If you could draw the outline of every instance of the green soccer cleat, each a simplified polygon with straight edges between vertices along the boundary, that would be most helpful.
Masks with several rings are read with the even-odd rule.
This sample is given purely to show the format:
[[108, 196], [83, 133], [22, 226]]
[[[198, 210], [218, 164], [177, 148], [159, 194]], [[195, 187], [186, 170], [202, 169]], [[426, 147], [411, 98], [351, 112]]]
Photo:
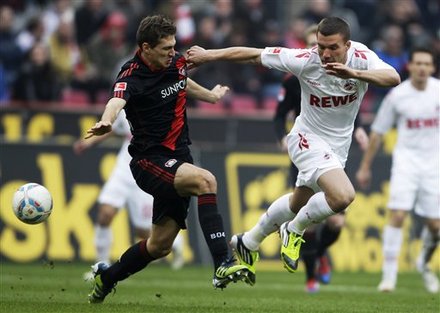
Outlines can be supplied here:
[[284, 266], [288, 271], [292, 273], [296, 272], [298, 267], [298, 263], [300, 252], [301, 244], [305, 242], [301, 235], [291, 232], [287, 231], [287, 226], [288, 222], [286, 222], [281, 225], [280, 229], [281, 243], [282, 241], [281, 250], [281, 259], [283, 262]]
[[236, 282], [241, 280], [245, 281], [249, 273], [249, 271], [247, 267], [243, 265], [239, 264], [239, 265], [234, 264], [235, 260], [231, 259], [228, 259], [221, 264], [214, 272], [213, 283], [214, 288], [222, 288], [220, 289], [226, 288], [229, 283], [232, 282], [236, 283]]
[[255, 276], [256, 269], [255, 264], [259, 259], [259, 255], [258, 251], [253, 251], [247, 248], [244, 244], [242, 239], [244, 234], [239, 234], [237, 235], [233, 235], [231, 239], [230, 244], [239, 260], [240, 264], [245, 266], [249, 271], [248, 275], [245, 277], [244, 281], [248, 284], [252, 286], [256, 283], [256, 274]]
[[94, 278], [93, 279], [94, 286], [92, 292], [88, 296], [88, 303], [102, 303], [107, 295], [111, 292], [115, 290], [116, 283], [111, 286], [107, 286], [102, 282], [101, 277], [102, 272], [106, 270], [109, 267], [107, 263], [103, 262], [99, 262], [91, 267]]

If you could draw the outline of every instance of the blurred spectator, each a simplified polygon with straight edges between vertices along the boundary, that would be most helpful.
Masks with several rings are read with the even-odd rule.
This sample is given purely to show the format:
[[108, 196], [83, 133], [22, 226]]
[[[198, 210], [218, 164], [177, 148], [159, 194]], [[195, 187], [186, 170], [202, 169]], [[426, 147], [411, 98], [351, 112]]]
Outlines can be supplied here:
[[358, 19], [355, 13], [350, 9], [342, 6], [339, 2], [335, 2], [335, 5], [332, 6], [331, 0], [311, 0], [307, 2], [307, 6], [305, 10], [300, 16], [307, 21], [309, 25], [318, 23], [324, 18], [328, 16], [336, 16], [344, 19], [350, 26], [351, 34], [351, 38], [357, 41], [364, 40], [361, 33]]
[[284, 36], [284, 45], [289, 48], [305, 48], [306, 44], [304, 40], [303, 35], [308, 26], [309, 25], [307, 21], [302, 18], [294, 18], [296, 19], [292, 19], [289, 23], [289, 26]]
[[74, 14], [74, 9], [72, 5], [71, 0], [55, 0], [47, 6], [42, 15], [43, 17], [42, 19], [44, 23], [44, 34], [45, 40], [49, 40], [52, 34], [58, 29], [61, 22], [69, 23], [73, 22]]
[[232, 0], [214, 0], [214, 6], [210, 7], [209, 11], [205, 12], [206, 15], [212, 15], [216, 22], [216, 31], [214, 37], [216, 43], [219, 47], [225, 45], [229, 38], [233, 30], [234, 13]]
[[0, 64], [0, 106], [4, 105], [10, 98], [9, 89], [8, 89], [6, 84], [4, 67], [3, 66], [1, 62]]
[[437, 0], [416, 0], [416, 3], [420, 11], [420, 15], [423, 17], [422, 21], [424, 26], [428, 29], [431, 34], [435, 35], [440, 29], [440, 2]]
[[105, 22], [107, 17], [108, 13], [105, 7], [104, 8], [103, 0], [85, 0], [82, 6], [76, 10], [74, 17], [76, 38], [78, 44], [81, 48], [88, 44], [90, 39], [95, 35]]
[[411, 39], [413, 38], [412, 34], [415, 27], [417, 33], [417, 28], [423, 28], [421, 20], [420, 12], [414, 0], [390, 0], [388, 1], [380, 2], [382, 14], [378, 14], [378, 19], [373, 28], [377, 32], [372, 32], [373, 37], [372, 39], [380, 37], [380, 31], [385, 26], [391, 24], [399, 26], [403, 30], [404, 46], [407, 49], [411, 48]]
[[176, 34], [176, 39], [180, 45], [185, 46], [189, 46], [192, 42], [194, 38], [195, 34], [195, 23], [192, 14], [191, 8], [187, 1], [183, 0], [173, 0], [174, 6], [174, 18], [176, 22], [177, 33]]
[[121, 12], [112, 12], [108, 17], [98, 33], [95, 34], [86, 47], [86, 53], [87, 61], [85, 72], [85, 81], [80, 82], [76, 81], [73, 87], [84, 90], [88, 93], [89, 97], [91, 103], [97, 103], [99, 91], [109, 91], [115, 77], [112, 76], [115, 67], [119, 61], [127, 56], [130, 48], [127, 44], [126, 35], [127, 19]]
[[14, 100], [20, 100], [28, 102], [33, 101], [55, 101], [59, 100], [60, 91], [60, 87], [58, 83], [58, 76], [52, 66], [50, 60], [49, 51], [47, 46], [41, 43], [38, 43], [33, 46], [29, 52], [29, 58], [23, 64], [19, 73], [18, 78], [14, 84], [12, 98]]
[[246, 31], [247, 45], [259, 47], [263, 47], [264, 36], [265, 26], [269, 23], [270, 17], [266, 13], [262, 0], [244, 0], [242, 1], [237, 1], [236, 4], [236, 14], [235, 12], [236, 20], [235, 25], [239, 24]]
[[309, 0], [307, 3], [307, 7], [301, 15], [301, 17], [307, 21], [309, 25], [319, 23], [323, 18], [329, 16], [332, 8], [329, 0]]
[[[401, 77], [402, 80], [407, 77], [407, 72], [406, 68], [408, 61], [408, 54], [404, 47], [404, 37], [402, 29], [396, 25], [387, 25], [380, 31], [381, 37], [373, 49], [382, 60], [394, 67]], [[375, 86], [371, 86], [370, 91], [371, 98], [370, 109], [371, 111], [376, 112], [382, 100], [390, 88], [380, 88]]]
[[27, 21], [26, 28], [19, 33], [16, 40], [18, 45], [22, 51], [24, 53], [28, 52], [36, 43], [43, 40], [44, 30], [44, 25], [42, 20], [40, 16], [34, 16]]
[[123, 1], [116, 1], [114, 11], [118, 11], [124, 14], [127, 19], [127, 23], [126, 38], [131, 42], [135, 42], [136, 34], [140, 21], [151, 12], [153, 12], [153, 4], [151, 0], [147, 1], [143, 0], [127, 0]]
[[[286, 1], [256, 0], [113, 0], [109, 1], [97, 0], [37, 0], [8, 0], [3, 2], [0, 11], [0, 61], [4, 74], [2, 78], [7, 86], [4, 91], [12, 86], [23, 61], [24, 53], [37, 42], [49, 43], [52, 63], [62, 85], [86, 91], [94, 103], [102, 94], [101, 90], [109, 87], [113, 66], [126, 56], [125, 38], [130, 42], [134, 40], [139, 21], [145, 16], [153, 12], [165, 14], [173, 18], [178, 26], [176, 49], [183, 53], [188, 45], [197, 44], [206, 48], [220, 48], [225, 46], [244, 45], [260, 46], [281, 45], [293, 48], [304, 48], [302, 35], [307, 26], [329, 15], [335, 15], [344, 18], [351, 26], [353, 40], [369, 43], [384, 60], [390, 63], [405, 77], [406, 50], [414, 46], [433, 47], [437, 54], [437, 62], [440, 57], [440, 2], [436, 0], [312, 0], [304, 1], [296, 0]], [[261, 99], [272, 94], [271, 89], [279, 83], [270, 71], [265, 71], [253, 66], [222, 63], [211, 63], [190, 72], [196, 79], [205, 82], [207, 87], [213, 87], [219, 82], [230, 86], [235, 93], [244, 93]], [[111, 40], [107, 30], [107, 18], [113, 10], [127, 17], [125, 26], [118, 26], [120, 30], [125, 28], [125, 36], [116, 31], [117, 40]], [[371, 88], [364, 101], [371, 104], [362, 108], [363, 112], [375, 112], [375, 98], [378, 102], [386, 90]], [[272, 20], [289, 27], [270, 32]], [[0, 91], [1, 97], [6, 98], [8, 93]], [[82, 92], [82, 98], [88, 99]]]
[[196, 34], [196, 27], [192, 12], [191, 6], [187, 0], [172, 0], [168, 1], [162, 1], [159, 6], [158, 11], [172, 18], [175, 22], [177, 30], [176, 37], [176, 50], [181, 51], [190, 46], [193, 42], [194, 38]]
[[343, 6], [353, 11], [356, 15], [360, 26], [364, 32], [368, 33], [371, 28], [372, 17], [378, 14], [377, 13], [376, 6], [377, 0], [358, 0], [354, 1], [346, 0], [343, 2]]
[[68, 86], [74, 77], [75, 71], [79, 65], [81, 60], [80, 51], [75, 41], [73, 25], [71, 22], [65, 21], [61, 21], [56, 31], [51, 36], [49, 40], [49, 44], [52, 62], [54, 68], [57, 73], [60, 83], [64, 86]]
[[405, 79], [407, 75], [406, 70], [406, 66], [408, 62], [408, 54], [404, 46], [404, 35], [402, 30], [399, 26], [395, 25], [388, 25], [381, 30], [381, 36], [380, 45], [374, 49], [377, 54], [381, 59], [395, 68], [400, 75], [402, 79]]
[[[262, 66], [258, 66], [257, 70], [261, 80], [262, 86], [261, 91], [257, 99], [259, 104], [261, 105], [265, 98], [271, 98], [276, 99], [282, 83], [285, 73], [279, 71], [275, 71]], [[263, 32], [262, 47], [275, 47], [283, 45], [281, 28], [276, 21], [267, 21]]]
[[1, 6], [0, 9], [0, 62], [3, 66], [4, 74], [4, 79], [5, 79], [7, 88], [10, 88], [14, 83], [19, 71], [23, 55], [21, 50], [16, 41], [16, 34], [13, 30], [14, 16], [13, 10], [9, 7], [5, 6]]
[[201, 17], [198, 23], [197, 31], [195, 40], [194, 40], [196, 44], [209, 49], [218, 48], [218, 42], [216, 39], [216, 21], [213, 15], [208, 15]]

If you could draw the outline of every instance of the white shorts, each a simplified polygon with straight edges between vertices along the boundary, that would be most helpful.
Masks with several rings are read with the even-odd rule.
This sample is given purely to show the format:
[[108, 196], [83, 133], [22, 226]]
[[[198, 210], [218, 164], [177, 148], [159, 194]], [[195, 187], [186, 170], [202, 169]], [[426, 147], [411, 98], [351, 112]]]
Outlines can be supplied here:
[[397, 166], [393, 165], [391, 173], [390, 186], [390, 196], [388, 204], [389, 209], [410, 211], [414, 208], [416, 213], [423, 217], [433, 219], [440, 219], [440, 196], [439, 175], [438, 171], [432, 171], [425, 173], [420, 173], [411, 166]]
[[317, 181], [320, 176], [331, 169], [339, 168], [343, 169], [345, 165], [345, 159], [335, 154], [328, 144], [318, 136], [312, 133], [297, 132], [291, 131], [287, 137], [288, 151], [291, 160], [297, 167], [299, 171], [296, 182], [296, 186], [307, 186], [316, 192], [321, 191], [320, 187], [317, 185]]
[[151, 229], [152, 221], [153, 197], [149, 194], [141, 190], [137, 185], [132, 175], [129, 165], [131, 158], [128, 153], [127, 146], [123, 145], [118, 155], [115, 167], [109, 179], [104, 185], [98, 198], [98, 203], [103, 204], [107, 204], [119, 209], [126, 207], [128, 210], [131, 221], [134, 227], [142, 229]]

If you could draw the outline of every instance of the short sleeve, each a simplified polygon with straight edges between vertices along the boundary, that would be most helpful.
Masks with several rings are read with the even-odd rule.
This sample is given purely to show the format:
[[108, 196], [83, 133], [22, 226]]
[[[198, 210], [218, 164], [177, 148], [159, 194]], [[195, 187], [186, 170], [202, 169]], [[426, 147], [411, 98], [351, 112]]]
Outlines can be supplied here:
[[128, 101], [130, 97], [134, 94], [136, 94], [139, 87], [138, 79], [134, 76], [125, 76], [127, 77], [118, 78], [114, 84], [113, 87], [112, 96], [116, 98], [120, 98], [125, 100]]
[[276, 69], [285, 72], [292, 73], [296, 75], [300, 74], [304, 66], [307, 62], [311, 55], [310, 50], [304, 49], [291, 49], [279, 47], [267, 47], [262, 51], [261, 57], [262, 65], [266, 67]]
[[131, 134], [129, 124], [126, 118], [126, 115], [124, 110], [121, 110], [117, 117], [112, 126], [112, 130], [118, 135], [122, 136], [126, 136]]
[[376, 132], [380, 134], [385, 134], [394, 124], [397, 119], [397, 112], [395, 107], [394, 93], [392, 89], [386, 96], [381, 103], [380, 108], [372, 125], [371, 124], [371, 129]]

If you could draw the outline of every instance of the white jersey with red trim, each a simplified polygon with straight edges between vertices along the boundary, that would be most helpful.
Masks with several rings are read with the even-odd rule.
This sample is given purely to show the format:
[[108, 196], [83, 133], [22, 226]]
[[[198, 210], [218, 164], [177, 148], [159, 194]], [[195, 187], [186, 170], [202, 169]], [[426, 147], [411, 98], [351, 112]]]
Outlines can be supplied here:
[[393, 164], [397, 161], [405, 166], [413, 166], [419, 169], [423, 168], [432, 171], [439, 165], [439, 158], [440, 142], [439, 131], [440, 109], [440, 80], [430, 77], [424, 90], [419, 90], [414, 87], [409, 79], [390, 91], [384, 99], [381, 105], [375, 120], [370, 129], [380, 134], [385, 134], [392, 126], [396, 124], [398, 133], [398, 137], [396, 145], [393, 152]]
[[123, 136], [129, 139], [130, 139], [132, 135], [131, 134], [130, 128], [127, 118], [126, 120], [126, 115], [124, 110], [121, 110], [118, 115], [116, 119], [112, 125], [112, 131], [116, 134], [120, 136]]
[[[345, 164], [351, 142], [355, 118], [357, 114], [363, 97], [367, 91], [368, 83], [355, 79], [344, 79], [326, 74], [325, 70], [322, 66], [316, 46], [310, 49], [293, 49], [268, 47], [261, 53], [261, 59], [264, 66], [292, 73], [298, 77], [301, 85], [301, 112], [291, 132], [313, 133], [325, 140]], [[387, 69], [393, 68], [381, 60], [376, 54], [361, 43], [351, 41], [351, 45], [347, 53], [346, 66], [358, 70]]]

